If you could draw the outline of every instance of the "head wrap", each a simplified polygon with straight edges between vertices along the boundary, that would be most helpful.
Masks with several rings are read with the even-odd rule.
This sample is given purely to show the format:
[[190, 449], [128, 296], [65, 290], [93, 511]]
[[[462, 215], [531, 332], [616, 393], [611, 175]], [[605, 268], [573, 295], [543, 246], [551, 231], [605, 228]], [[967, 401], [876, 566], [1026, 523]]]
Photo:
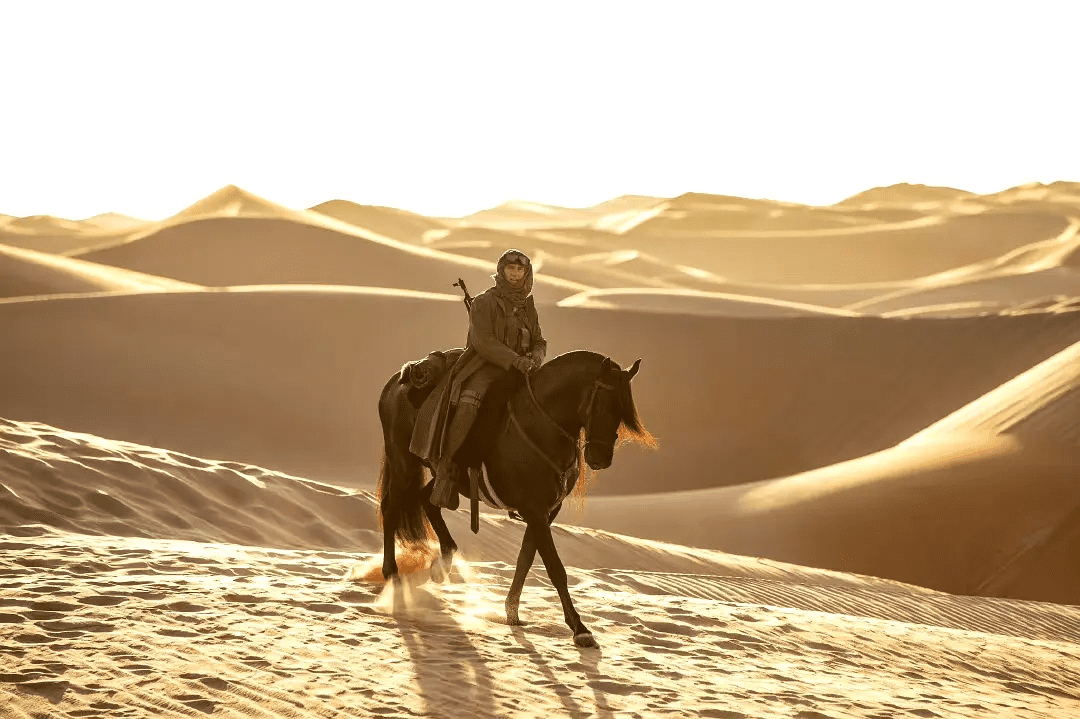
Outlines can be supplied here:
[[[521, 251], [514, 249], [509, 249], [499, 258], [496, 274], [492, 276], [496, 283], [496, 293], [501, 297], [510, 302], [517, 307], [523, 306], [533, 287], [533, 268], [530, 259]], [[517, 288], [513, 288], [505, 277], [504, 270], [508, 264], [522, 264], [526, 269], [523, 284]]]

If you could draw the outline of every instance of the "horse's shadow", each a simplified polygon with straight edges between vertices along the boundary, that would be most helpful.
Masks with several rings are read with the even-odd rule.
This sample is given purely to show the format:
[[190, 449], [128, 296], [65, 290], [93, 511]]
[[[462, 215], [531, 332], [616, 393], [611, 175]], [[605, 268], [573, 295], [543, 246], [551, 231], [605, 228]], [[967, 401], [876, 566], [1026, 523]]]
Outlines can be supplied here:
[[404, 585], [394, 588], [390, 607], [415, 671], [419, 693], [426, 706], [426, 715], [455, 717], [462, 716], [499, 717], [493, 692], [493, 677], [483, 658], [473, 645], [470, 637], [446, 610], [439, 599], [421, 587]]
[[[548, 682], [555, 687], [555, 692], [559, 697], [563, 707], [570, 716], [586, 716], [592, 712], [579, 706], [570, 694], [567, 685], [573, 679], [565, 673], [556, 674], [545, 658], [528, 639], [523, 628], [519, 626], [511, 627], [513, 636]], [[596, 716], [614, 719], [615, 715], [609, 707], [606, 696], [596, 683], [602, 676], [598, 666], [602, 656], [602, 651], [598, 649], [579, 650], [581, 655], [580, 663], [583, 667], [590, 687], [593, 691]]]

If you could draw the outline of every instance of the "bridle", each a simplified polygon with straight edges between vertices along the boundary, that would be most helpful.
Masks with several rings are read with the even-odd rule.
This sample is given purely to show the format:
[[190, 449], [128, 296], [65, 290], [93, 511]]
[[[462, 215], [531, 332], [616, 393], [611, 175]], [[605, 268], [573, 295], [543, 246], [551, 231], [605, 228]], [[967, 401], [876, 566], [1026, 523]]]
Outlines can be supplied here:
[[[569, 433], [543, 409], [536, 397], [528, 373], [525, 373], [525, 383], [532, 402], [541, 415], [567, 440], [578, 450], [593, 443], [603, 445], [614, 446], [614, 440], [592, 439], [592, 431], [593, 411], [598, 390], [614, 391], [615, 387], [598, 379], [594, 380], [586, 409], [584, 445], [579, 444], [580, 438], [576, 438]], [[545, 461], [563, 480], [565, 486], [567, 476], [575, 466], [577, 460], [576, 452], [567, 465], [562, 467], [527, 434], [517, 419], [513, 409], [513, 400], [507, 402], [510, 421], [533, 451]]]
[[[615, 387], [602, 381], [598, 378], [594, 382], [590, 395], [586, 411], [585, 432], [585, 445], [594, 444], [613, 446], [615, 440], [592, 439], [592, 429], [593, 409], [597, 392], [601, 389], [614, 391]], [[532, 392], [531, 385], [526, 377], [527, 386], [529, 387], [530, 395], [536, 405], [544, 416], [553, 421], [540, 406]], [[562, 430], [561, 425], [558, 429]]]

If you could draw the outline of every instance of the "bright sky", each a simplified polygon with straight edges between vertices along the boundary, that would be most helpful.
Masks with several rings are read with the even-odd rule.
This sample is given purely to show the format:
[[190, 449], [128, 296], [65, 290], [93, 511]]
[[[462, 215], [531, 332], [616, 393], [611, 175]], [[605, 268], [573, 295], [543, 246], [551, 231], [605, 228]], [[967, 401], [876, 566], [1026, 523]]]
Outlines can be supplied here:
[[985, 193], [1031, 181], [1080, 180], [1080, 56], [1075, 45], [1080, 3], [923, 1], [659, 2], [294, 2], [53, 2], [39, 0], [0, 4], [0, 212], [13, 215], [50, 214], [76, 219], [111, 210], [157, 220], [230, 183], [290, 207], [306, 207], [334, 198], [405, 208], [431, 215], [458, 216], [511, 199], [584, 207], [621, 194], [674, 195], [693, 190], [827, 205], [866, 188], [903, 181], [947, 185]]

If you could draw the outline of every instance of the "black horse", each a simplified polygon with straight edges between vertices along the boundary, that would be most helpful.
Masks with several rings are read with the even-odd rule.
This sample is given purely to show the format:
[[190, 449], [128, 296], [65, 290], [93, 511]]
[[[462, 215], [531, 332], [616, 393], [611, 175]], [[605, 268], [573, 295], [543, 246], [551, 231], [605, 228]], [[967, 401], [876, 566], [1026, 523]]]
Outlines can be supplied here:
[[[560, 597], [566, 621], [578, 646], [596, 647], [596, 641], [581, 620], [569, 596], [565, 569], [554, 545], [550, 525], [575, 485], [584, 490], [586, 467], [599, 471], [611, 465], [616, 441], [621, 437], [655, 447], [655, 440], [641, 425], [629, 386], [640, 365], [640, 358], [626, 371], [608, 358], [589, 351], [575, 351], [560, 355], [524, 379], [515, 370], [508, 373], [506, 382], [490, 388], [470, 437], [454, 457], [461, 470], [457, 484], [459, 493], [467, 495], [470, 473], [477, 473], [483, 464], [495, 500], [527, 523], [506, 605], [507, 623], [519, 625], [518, 606], [522, 588], [537, 551]], [[432, 578], [441, 582], [458, 548], [441, 516], [441, 509], [430, 502], [431, 484], [425, 485], [422, 460], [408, 450], [417, 411], [426, 394], [403, 382], [399, 372], [384, 387], [378, 405], [384, 436], [384, 451], [379, 480], [380, 514], [384, 539], [383, 577], [390, 581], [398, 576], [394, 538], [406, 545], [426, 544], [432, 528], [439, 541], [441, 553], [432, 565]]]

